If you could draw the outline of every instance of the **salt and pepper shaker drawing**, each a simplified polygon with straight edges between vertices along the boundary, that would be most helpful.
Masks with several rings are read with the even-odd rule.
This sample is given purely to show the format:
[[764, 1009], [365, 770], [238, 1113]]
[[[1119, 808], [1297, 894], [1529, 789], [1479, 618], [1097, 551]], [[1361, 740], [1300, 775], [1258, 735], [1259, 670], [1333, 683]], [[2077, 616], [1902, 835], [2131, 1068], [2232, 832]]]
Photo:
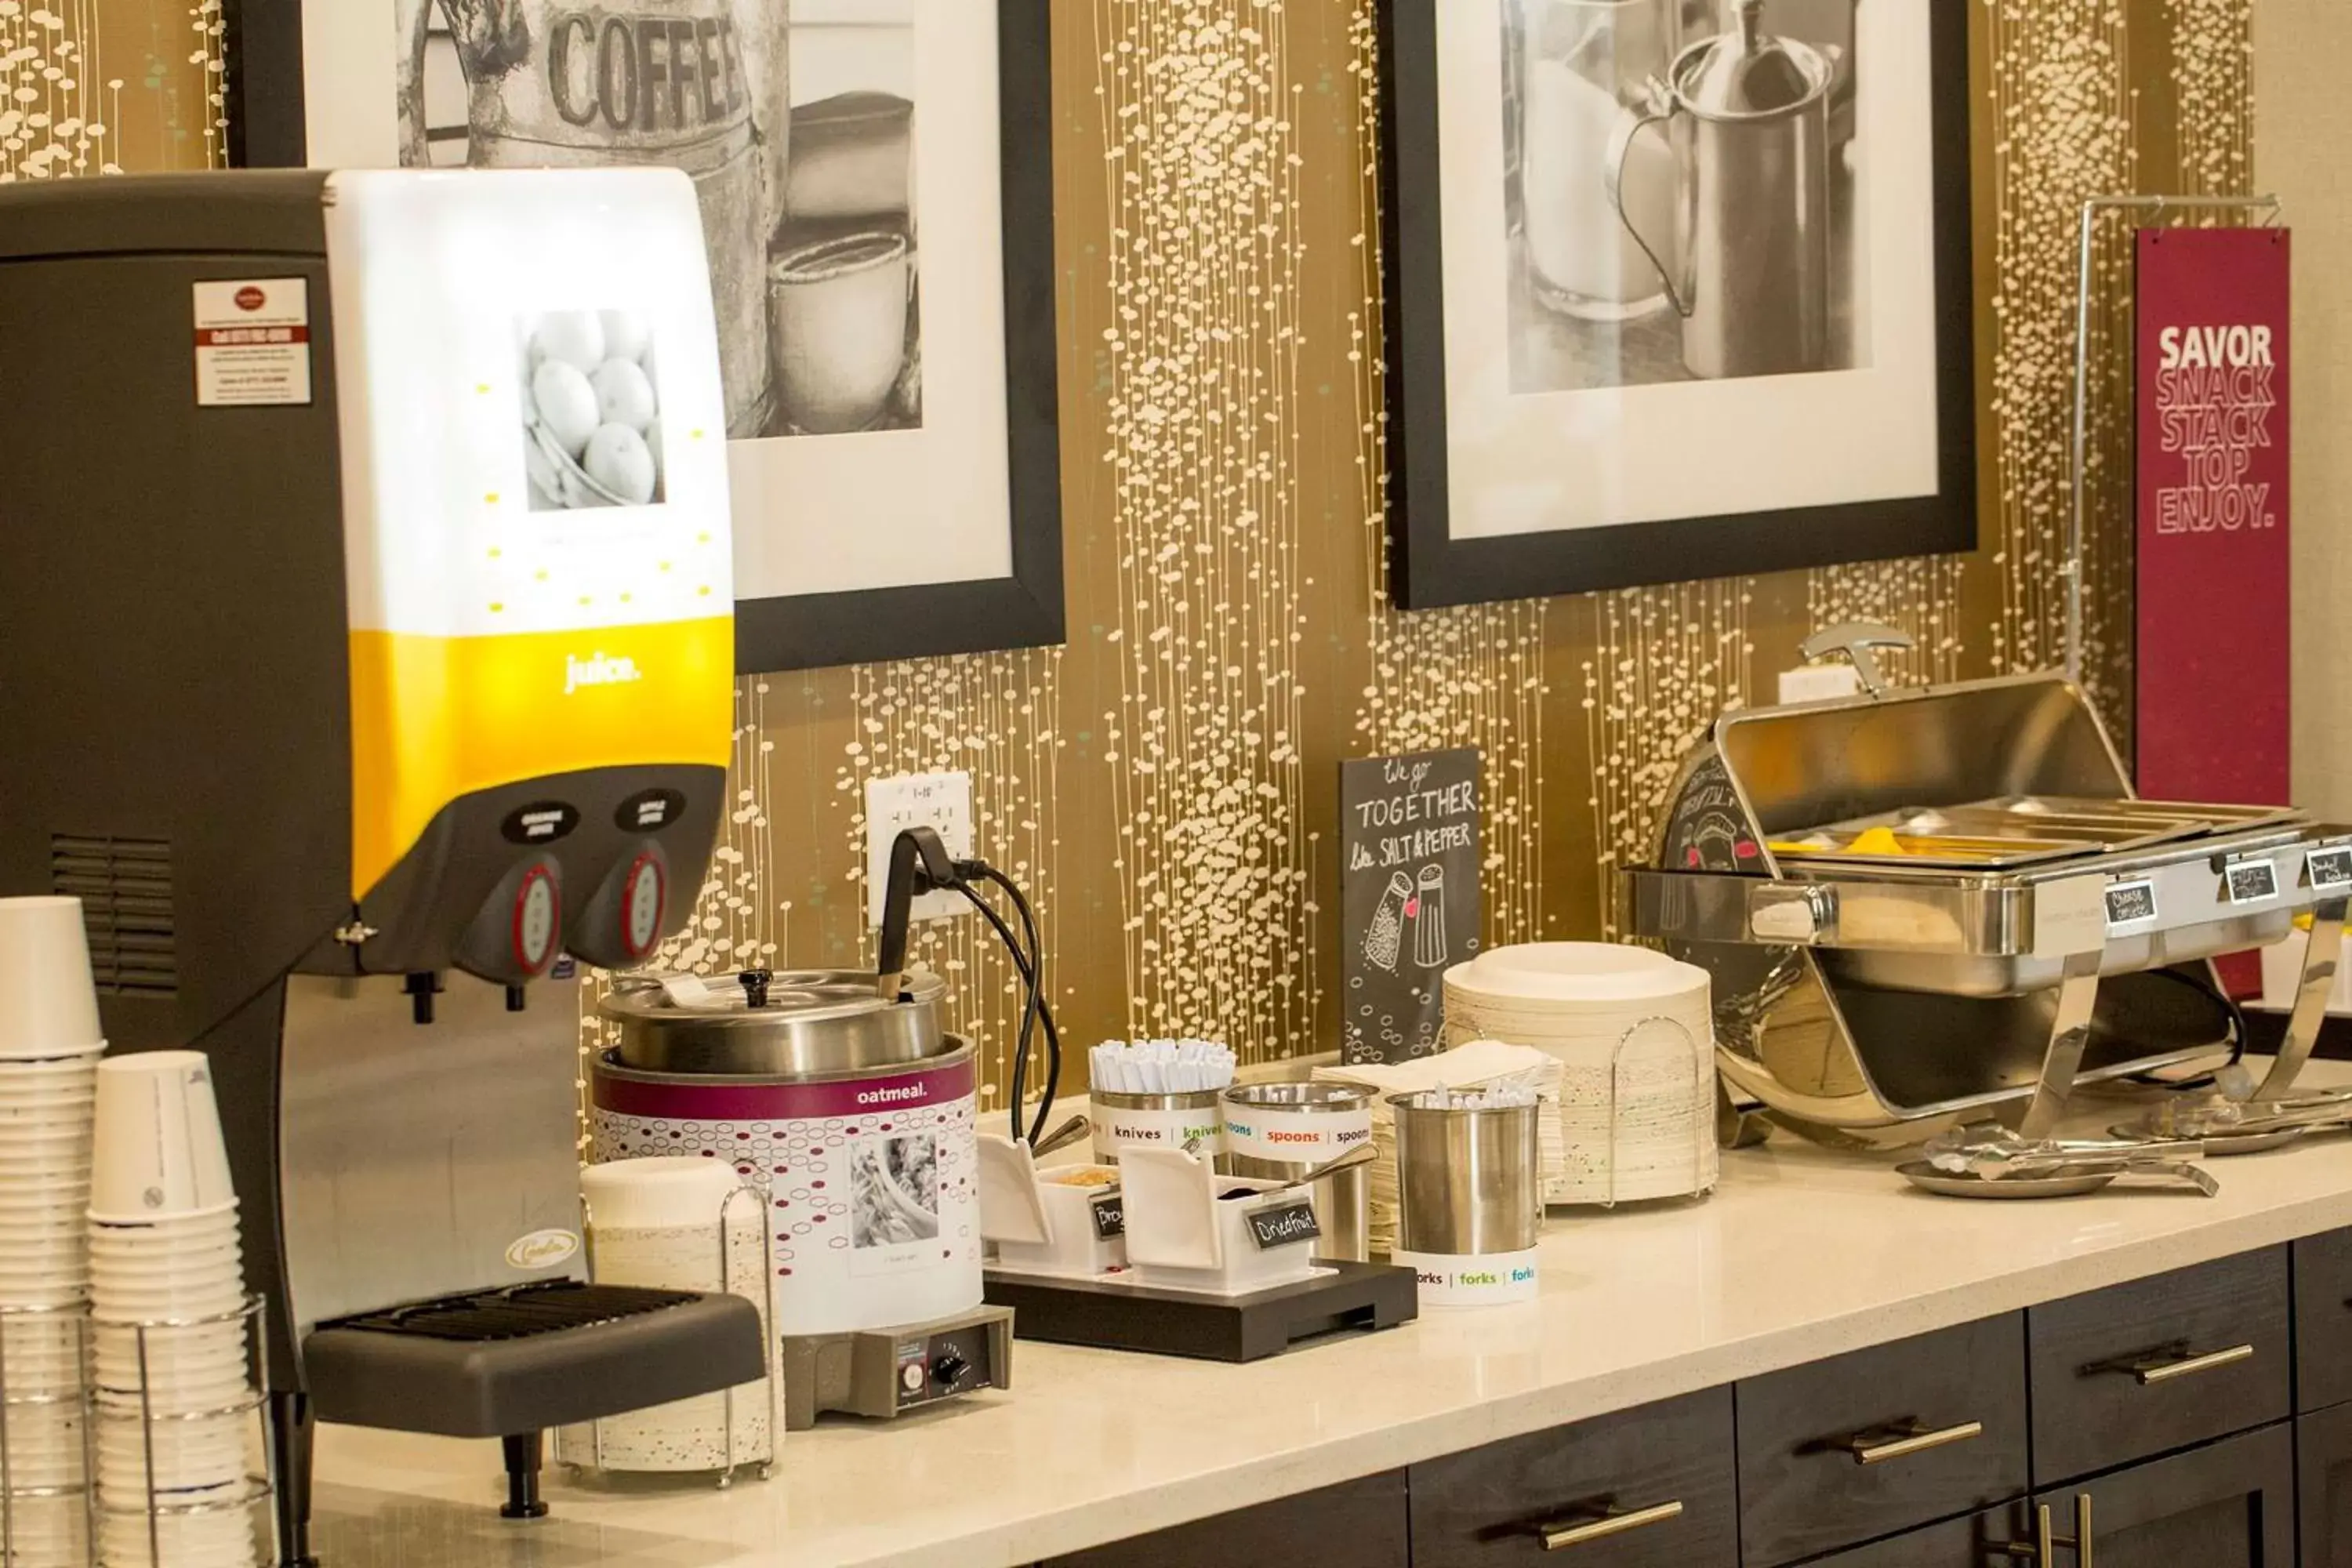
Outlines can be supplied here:
[[1440, 968], [1447, 963], [1448, 953], [1444, 898], [1444, 868], [1439, 863], [1421, 867], [1416, 879], [1414, 895], [1406, 907], [1412, 923], [1414, 963], [1422, 969]]
[[1392, 872], [1380, 903], [1373, 915], [1362, 943], [1366, 962], [1392, 973], [1397, 970], [1402, 948], [1403, 925], [1413, 891], [1413, 883], [1402, 870]]

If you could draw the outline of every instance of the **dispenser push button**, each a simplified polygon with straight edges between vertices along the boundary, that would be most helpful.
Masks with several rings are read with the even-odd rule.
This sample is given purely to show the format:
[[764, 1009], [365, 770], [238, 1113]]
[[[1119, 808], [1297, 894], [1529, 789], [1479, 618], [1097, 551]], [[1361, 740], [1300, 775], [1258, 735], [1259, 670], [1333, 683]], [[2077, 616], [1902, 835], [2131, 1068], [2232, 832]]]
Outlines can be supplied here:
[[649, 954], [660, 936], [666, 899], [666, 879], [661, 860], [653, 854], [641, 855], [631, 868], [624, 895], [622, 917], [624, 945], [632, 958], [641, 959]]
[[560, 900], [552, 876], [542, 868], [534, 868], [525, 877], [515, 900], [512, 931], [514, 956], [519, 965], [528, 973], [536, 974], [543, 971], [553, 957], [561, 927]]

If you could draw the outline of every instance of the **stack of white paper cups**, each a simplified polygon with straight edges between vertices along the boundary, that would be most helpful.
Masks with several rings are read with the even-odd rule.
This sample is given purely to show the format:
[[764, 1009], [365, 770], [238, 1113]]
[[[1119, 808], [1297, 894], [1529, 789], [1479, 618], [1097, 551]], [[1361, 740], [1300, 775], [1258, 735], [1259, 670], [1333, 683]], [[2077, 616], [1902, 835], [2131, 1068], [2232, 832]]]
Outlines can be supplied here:
[[254, 1520], [242, 1506], [257, 1437], [236, 1207], [207, 1059], [196, 1051], [161, 1051], [110, 1059], [97, 1072], [94, 1167], [88, 1218], [101, 1556], [109, 1568], [250, 1568], [256, 1560]]
[[0, 1396], [5, 1399], [6, 1436], [0, 1479], [16, 1568], [84, 1564], [87, 1548], [80, 1339], [89, 1283], [82, 1216], [90, 1192], [94, 1085], [102, 1041], [79, 900], [68, 898], [0, 899]]

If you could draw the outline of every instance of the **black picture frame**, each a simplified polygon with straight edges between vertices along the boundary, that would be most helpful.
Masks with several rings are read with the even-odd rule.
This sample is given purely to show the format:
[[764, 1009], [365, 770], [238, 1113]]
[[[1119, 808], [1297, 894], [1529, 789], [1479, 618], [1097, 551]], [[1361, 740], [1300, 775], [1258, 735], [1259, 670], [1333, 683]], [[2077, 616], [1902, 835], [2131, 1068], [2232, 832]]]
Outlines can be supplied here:
[[1387, 524], [1391, 590], [1402, 608], [1415, 610], [1975, 549], [1979, 533], [1969, 5], [1914, 0], [1930, 12], [1938, 489], [1931, 496], [1457, 540], [1450, 531], [1445, 331], [1439, 183], [1441, 164], [1436, 10], [1450, 0], [1378, 0], [1381, 215], [1390, 501]]
[[[1055, 247], [1051, 0], [996, 0], [1011, 572], [1002, 578], [737, 600], [737, 668], [750, 674], [1058, 645], [1066, 640]], [[225, 0], [228, 147], [233, 167], [290, 167], [307, 162], [301, 0]], [[352, 4], [356, 0], [309, 0], [312, 4]]]

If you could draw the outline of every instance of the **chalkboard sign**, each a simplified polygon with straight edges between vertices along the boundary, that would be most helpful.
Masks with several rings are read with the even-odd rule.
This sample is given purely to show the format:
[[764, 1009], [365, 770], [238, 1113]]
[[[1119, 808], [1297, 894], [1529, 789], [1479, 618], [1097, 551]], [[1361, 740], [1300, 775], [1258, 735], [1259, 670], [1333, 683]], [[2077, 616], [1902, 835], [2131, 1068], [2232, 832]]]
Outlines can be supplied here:
[[1122, 1195], [1115, 1194], [1096, 1198], [1091, 1201], [1090, 1211], [1095, 1234], [1099, 1240], [1109, 1240], [1125, 1235], [1125, 1226]]
[[1319, 1238], [1321, 1234], [1310, 1200], [1255, 1211], [1244, 1216], [1258, 1247], [1263, 1250], [1278, 1246]]
[[1394, 1062], [1444, 1049], [1442, 978], [1445, 968], [1473, 957], [1481, 942], [1479, 752], [1466, 748], [1341, 763], [1343, 954], [1342, 1059], [1350, 1062]]

